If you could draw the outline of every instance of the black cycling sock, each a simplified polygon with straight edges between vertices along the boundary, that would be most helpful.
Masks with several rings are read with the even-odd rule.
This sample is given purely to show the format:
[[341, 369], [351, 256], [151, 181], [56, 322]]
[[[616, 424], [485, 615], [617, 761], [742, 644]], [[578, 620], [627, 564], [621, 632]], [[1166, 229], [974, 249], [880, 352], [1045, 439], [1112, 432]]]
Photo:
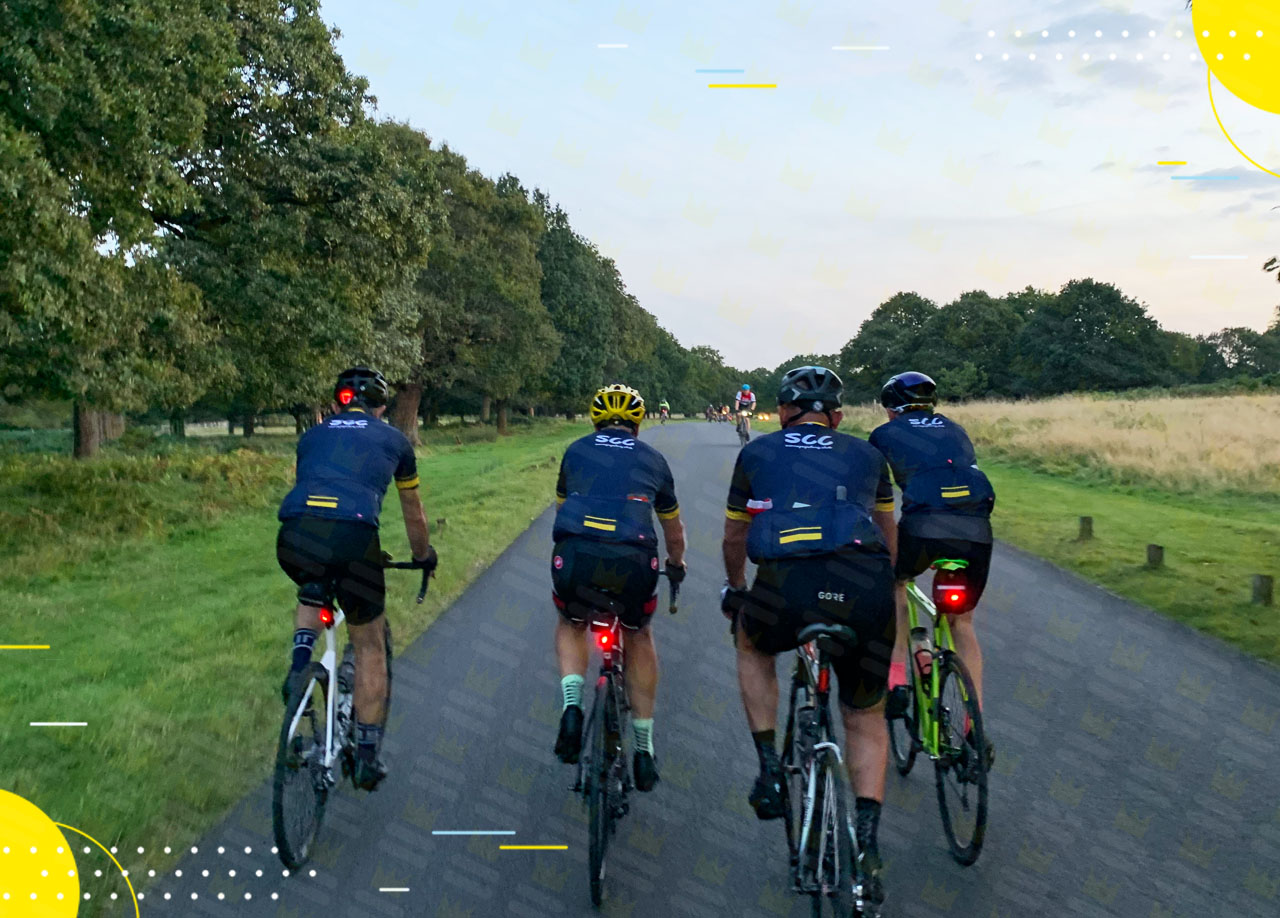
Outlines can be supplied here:
[[311, 629], [303, 628], [295, 631], [292, 655], [292, 669], [296, 671], [304, 669], [311, 661], [313, 648], [318, 636], [317, 632]]
[[858, 845], [861, 850], [870, 854], [878, 854], [878, 825], [882, 806], [881, 802], [865, 797], [857, 797], [855, 803], [855, 828]]
[[764, 730], [752, 732], [752, 736], [760, 762], [763, 771], [768, 759], [776, 758], [775, 741], [775, 729]]
[[357, 722], [356, 729], [357, 745], [360, 752], [371, 755], [375, 753], [379, 747], [384, 730], [384, 726], [380, 724], [368, 724]]

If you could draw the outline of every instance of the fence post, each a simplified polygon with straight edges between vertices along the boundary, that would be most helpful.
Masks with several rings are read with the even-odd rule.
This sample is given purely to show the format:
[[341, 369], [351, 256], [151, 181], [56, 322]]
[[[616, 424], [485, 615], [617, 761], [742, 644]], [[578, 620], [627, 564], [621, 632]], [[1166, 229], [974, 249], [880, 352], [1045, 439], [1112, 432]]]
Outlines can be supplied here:
[[1273, 602], [1273, 576], [1254, 573], [1252, 580], [1252, 603], [1270, 606]]
[[1093, 535], [1093, 518], [1090, 516], [1079, 516], [1079, 531], [1078, 540], [1083, 541], [1092, 539]]
[[1147, 544], [1147, 567], [1151, 569], [1161, 568], [1163, 564], [1164, 550], [1163, 546], [1152, 544]]

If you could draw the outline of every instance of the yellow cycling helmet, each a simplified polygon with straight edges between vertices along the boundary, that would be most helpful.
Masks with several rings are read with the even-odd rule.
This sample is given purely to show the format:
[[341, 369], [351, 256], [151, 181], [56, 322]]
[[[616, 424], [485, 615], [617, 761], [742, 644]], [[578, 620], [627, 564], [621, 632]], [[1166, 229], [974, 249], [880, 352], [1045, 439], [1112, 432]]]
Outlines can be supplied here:
[[591, 403], [590, 411], [592, 423], [598, 427], [613, 421], [619, 421], [637, 427], [645, 415], [644, 399], [636, 389], [620, 384], [613, 384], [597, 391]]

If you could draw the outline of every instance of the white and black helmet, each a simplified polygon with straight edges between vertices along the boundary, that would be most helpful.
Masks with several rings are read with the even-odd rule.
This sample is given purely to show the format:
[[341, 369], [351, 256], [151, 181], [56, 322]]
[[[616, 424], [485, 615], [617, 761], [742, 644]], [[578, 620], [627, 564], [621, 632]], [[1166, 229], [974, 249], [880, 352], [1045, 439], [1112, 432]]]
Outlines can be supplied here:
[[788, 371], [782, 379], [778, 396], [778, 405], [795, 405], [807, 412], [834, 411], [842, 406], [843, 386], [841, 379], [833, 370], [819, 366], [802, 366]]

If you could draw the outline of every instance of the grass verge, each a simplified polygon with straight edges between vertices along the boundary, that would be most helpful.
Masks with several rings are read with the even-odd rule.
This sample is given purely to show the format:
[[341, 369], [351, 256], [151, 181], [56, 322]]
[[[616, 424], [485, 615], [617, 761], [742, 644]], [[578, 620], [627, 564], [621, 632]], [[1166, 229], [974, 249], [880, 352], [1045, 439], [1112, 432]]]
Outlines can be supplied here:
[[[88, 494], [70, 495], [54, 487], [33, 497], [63, 540], [86, 551], [65, 555], [57, 538], [44, 537], [25, 574], [10, 570], [0, 577], [0, 644], [51, 644], [49, 651], [8, 651], [0, 672], [0, 785], [34, 802], [55, 820], [79, 827], [110, 847], [117, 844], [132, 878], [163, 871], [175, 858], [161, 854], [164, 845], [180, 851], [257, 783], [268, 777], [280, 715], [279, 683], [287, 663], [294, 589], [274, 561], [275, 509], [290, 477], [292, 437], [262, 437], [250, 457], [220, 451], [231, 444], [179, 448], [177, 458], [112, 456], [67, 470], [41, 460], [35, 474], [63, 484], [62, 475], [88, 475], [120, 499], [148, 502], [154, 526], [119, 528], [106, 548], [85, 548], [110, 532], [109, 513], [75, 516], [74, 509]], [[442, 560], [426, 604], [415, 606], [416, 576], [388, 574], [388, 602], [398, 647], [403, 648], [549, 504], [562, 447], [590, 425], [547, 421], [500, 440], [490, 432], [430, 434], [419, 453], [428, 516], [448, 523], [432, 532]], [[228, 480], [190, 481], [182, 472], [203, 458], [225, 469], [248, 465], [255, 490], [246, 491]], [[384, 546], [399, 558], [409, 556], [397, 499], [389, 495], [383, 513]], [[126, 893], [118, 878], [86, 878], [86, 918], [99, 894]], [[88, 721], [85, 728], [30, 729], [28, 721]], [[0, 493], [31, 484], [13, 465]], [[204, 508], [192, 515], [188, 499], [202, 495]]]

